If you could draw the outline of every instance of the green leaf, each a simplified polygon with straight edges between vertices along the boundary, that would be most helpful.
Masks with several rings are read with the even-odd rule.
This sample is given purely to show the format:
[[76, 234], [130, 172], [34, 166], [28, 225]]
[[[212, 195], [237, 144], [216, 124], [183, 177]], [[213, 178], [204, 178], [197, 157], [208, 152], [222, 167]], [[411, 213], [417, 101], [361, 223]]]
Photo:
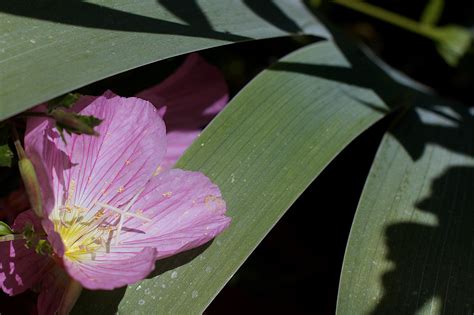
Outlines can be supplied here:
[[78, 93], [68, 93], [65, 95], [63, 95], [53, 99], [49, 101], [47, 105], [48, 111], [51, 111], [60, 107], [69, 108], [71, 108], [74, 103], [82, 96]]
[[472, 34], [465, 28], [461, 26], [453, 25], [447, 25], [449, 26], [440, 27], [436, 28], [435, 31], [438, 39], [437, 42], [437, 49], [439, 53], [448, 64], [452, 66], [457, 66], [460, 60], [468, 50], [470, 48], [472, 41]]
[[2, 221], [0, 221], [0, 236], [4, 236], [9, 235], [14, 233], [12, 229], [9, 226], [9, 225]]
[[416, 102], [416, 109], [409, 112], [391, 134], [385, 136], [377, 154], [361, 197], [352, 228], [345, 256], [338, 300], [338, 314], [468, 314], [474, 307], [474, 266], [471, 259], [474, 255], [473, 212], [474, 198], [474, 128], [473, 119], [467, 107], [450, 104], [443, 100], [430, 97], [421, 97]]
[[86, 291], [76, 305], [75, 312], [80, 314], [116, 312], [117, 303], [119, 313], [156, 314], [200, 314], [226, 283], [295, 200], [334, 157], [359, 134], [386, 114], [389, 110], [381, 99], [374, 91], [363, 86], [369, 80], [382, 81], [365, 66], [361, 67], [356, 60], [362, 55], [357, 51], [351, 51], [350, 63], [333, 42], [320, 42], [293, 53], [256, 77], [235, 97], [225, 109], [206, 129], [180, 160], [176, 167], [204, 172], [221, 188], [232, 222], [229, 228], [209, 245], [157, 262], [154, 277], [132, 286], [112, 292], [100, 292]]
[[81, 115], [73, 112], [69, 112], [61, 109], [56, 109], [51, 111], [49, 115], [55, 119], [57, 128], [63, 138], [63, 131], [65, 131], [69, 134], [73, 133], [78, 134], [95, 135], [97, 134], [93, 128], [97, 126], [103, 121], [93, 116]]
[[35, 1], [19, 0], [15, 1], [0, 1], [0, 28], [2, 32], [2, 40], [0, 48], [0, 120], [6, 119], [35, 105], [106, 77], [159, 60], [199, 50], [247, 40], [286, 36], [294, 32], [329, 37], [328, 33], [309, 12], [300, 1], [286, 0], [268, 3], [268, 11], [250, 1], [233, 1], [211, 0], [188, 2], [146, 0], [138, 1], [119, 0], [101, 1]]
[[11, 167], [11, 162], [14, 155], [10, 148], [8, 144], [2, 144], [4, 145], [0, 145], [0, 167]]
[[10, 148], [8, 144], [9, 134], [11, 126], [7, 123], [0, 123], [0, 167], [11, 167], [11, 162], [13, 158], [14, 155]]
[[437, 24], [443, 12], [444, 6], [445, 5], [444, 0], [428, 0], [428, 2], [423, 11], [421, 17], [420, 22], [425, 25], [433, 26]]

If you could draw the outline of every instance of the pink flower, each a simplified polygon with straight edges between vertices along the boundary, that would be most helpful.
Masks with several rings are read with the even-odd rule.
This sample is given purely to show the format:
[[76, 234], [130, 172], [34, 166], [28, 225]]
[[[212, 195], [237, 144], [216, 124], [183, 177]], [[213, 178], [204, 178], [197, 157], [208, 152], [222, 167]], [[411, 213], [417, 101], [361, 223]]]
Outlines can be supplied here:
[[[154, 102], [157, 107], [167, 105], [165, 120], [169, 120], [170, 132], [166, 135], [164, 123], [157, 108], [147, 101], [137, 98], [123, 98], [108, 92], [100, 97], [82, 97], [74, 109], [85, 115], [93, 115], [104, 120], [97, 129], [99, 137], [66, 135], [66, 145], [61, 139], [51, 120], [37, 118], [29, 120], [25, 137], [25, 149], [35, 165], [43, 194], [43, 201], [47, 216], [42, 222], [30, 211], [20, 214], [13, 225], [14, 231], [22, 231], [27, 224], [32, 224], [36, 233], [45, 232], [42, 238], [47, 240], [51, 247], [45, 246], [46, 254], [37, 254], [33, 247], [25, 248], [25, 241], [0, 242], [0, 283], [4, 292], [13, 296], [30, 288], [39, 289], [38, 314], [66, 313], [78, 296], [80, 285], [89, 289], [112, 289], [136, 282], [144, 278], [154, 269], [155, 261], [198, 246], [212, 239], [229, 225], [231, 219], [225, 216], [226, 207], [218, 187], [201, 173], [169, 168], [197, 135], [198, 128], [206, 123], [224, 106], [227, 99], [226, 89], [211, 90], [218, 74], [214, 68], [206, 64], [196, 55], [192, 55], [178, 71], [159, 86], [143, 92], [139, 95]], [[173, 150], [166, 154], [166, 139]], [[191, 106], [193, 119], [185, 118]], [[192, 107], [194, 98], [197, 107]], [[177, 144], [170, 141], [177, 138]]]
[[213, 117], [224, 108], [228, 100], [228, 92], [226, 83], [222, 75], [217, 68], [208, 64], [197, 54], [190, 54], [182, 66], [162, 83], [137, 94], [136, 97], [149, 101], [161, 111], [166, 110], [163, 118], [166, 124], [168, 148], [162, 163], [163, 168], [171, 167], [200, 133], [201, 128], [211, 121]]

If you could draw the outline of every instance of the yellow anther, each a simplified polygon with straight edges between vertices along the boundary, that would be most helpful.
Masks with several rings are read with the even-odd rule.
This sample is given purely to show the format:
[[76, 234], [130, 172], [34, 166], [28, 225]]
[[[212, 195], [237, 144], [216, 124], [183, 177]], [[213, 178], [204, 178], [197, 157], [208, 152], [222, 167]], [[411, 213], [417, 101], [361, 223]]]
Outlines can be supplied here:
[[156, 170], [154, 171], [153, 176], [156, 176], [161, 173], [163, 169], [162, 168], [161, 166], [158, 166]]
[[172, 196], [172, 192], [170, 191], [166, 192], [162, 194], [163, 197], [168, 198]]

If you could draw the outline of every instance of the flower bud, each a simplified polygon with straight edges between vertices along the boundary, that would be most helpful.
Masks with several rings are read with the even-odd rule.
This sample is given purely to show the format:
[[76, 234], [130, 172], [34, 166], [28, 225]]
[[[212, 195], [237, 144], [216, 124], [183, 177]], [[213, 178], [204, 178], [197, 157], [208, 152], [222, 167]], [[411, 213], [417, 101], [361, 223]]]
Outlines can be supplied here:
[[18, 165], [21, 177], [31, 206], [33, 210], [38, 217], [43, 218], [42, 199], [41, 191], [38, 179], [33, 165], [31, 161], [27, 157], [25, 152], [19, 140], [16, 140], [14, 143], [16, 148], [19, 160]]
[[39, 182], [33, 165], [31, 161], [27, 157], [19, 160], [18, 164], [20, 172], [30, 204], [33, 210], [37, 216], [41, 218], [43, 217], [42, 200], [41, 192]]

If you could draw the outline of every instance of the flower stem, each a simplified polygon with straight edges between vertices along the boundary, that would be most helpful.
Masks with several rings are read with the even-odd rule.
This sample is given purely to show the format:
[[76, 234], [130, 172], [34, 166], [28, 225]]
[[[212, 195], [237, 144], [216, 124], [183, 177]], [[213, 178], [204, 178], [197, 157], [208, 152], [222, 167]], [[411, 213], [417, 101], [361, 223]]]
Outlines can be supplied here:
[[440, 37], [435, 27], [425, 24], [419, 23], [419, 22], [406, 17], [395, 13], [370, 4], [365, 2], [361, 0], [333, 0], [333, 2], [340, 5], [368, 15], [404, 29], [418, 34], [436, 41], [440, 39]]
[[24, 240], [27, 238], [22, 234], [11, 234], [9, 235], [1, 236], [0, 238], [0, 242], [12, 241], [19, 240]]

